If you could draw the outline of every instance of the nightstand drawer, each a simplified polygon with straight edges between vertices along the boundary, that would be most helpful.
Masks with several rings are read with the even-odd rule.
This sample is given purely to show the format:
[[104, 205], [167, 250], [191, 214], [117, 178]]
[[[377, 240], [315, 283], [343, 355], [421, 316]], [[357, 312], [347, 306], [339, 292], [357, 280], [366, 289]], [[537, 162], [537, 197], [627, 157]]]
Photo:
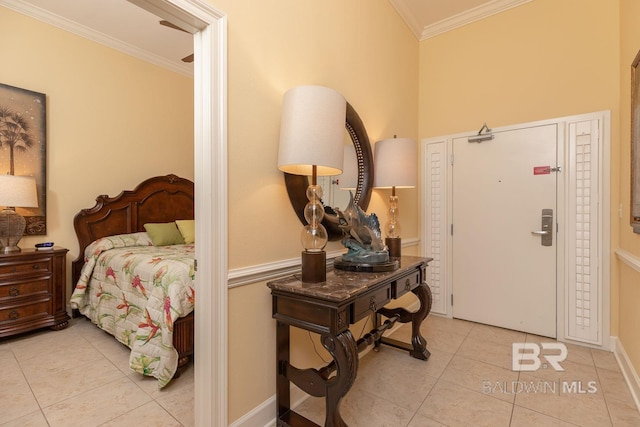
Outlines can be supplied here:
[[31, 319], [35, 317], [49, 317], [49, 299], [45, 299], [38, 302], [32, 303], [26, 305], [9, 307], [0, 309], [0, 323], [9, 322], [18, 322], [22, 320]]
[[44, 278], [42, 279], [37, 279], [8, 284], [0, 286], [0, 302], [5, 299], [9, 299], [34, 295], [36, 294], [49, 292], [49, 278]]
[[6, 278], [13, 275], [26, 275], [38, 273], [47, 273], [51, 271], [51, 263], [49, 258], [43, 259], [31, 260], [27, 262], [8, 262], [0, 264], [0, 277]]
[[391, 299], [391, 285], [387, 285], [382, 288], [372, 291], [366, 294], [354, 302], [352, 308], [352, 322], [355, 322], [369, 314], [371, 314], [386, 305]]

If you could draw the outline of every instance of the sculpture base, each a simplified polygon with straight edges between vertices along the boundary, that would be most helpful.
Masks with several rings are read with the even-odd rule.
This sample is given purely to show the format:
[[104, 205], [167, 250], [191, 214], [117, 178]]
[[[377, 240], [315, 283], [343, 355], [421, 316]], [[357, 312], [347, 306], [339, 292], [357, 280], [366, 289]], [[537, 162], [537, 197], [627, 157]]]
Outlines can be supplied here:
[[345, 270], [343, 271], [366, 272], [384, 272], [393, 271], [399, 268], [400, 264], [398, 260], [390, 260], [386, 262], [378, 263], [359, 263], [348, 261], [343, 260], [342, 257], [338, 257], [333, 261], [334, 269]]

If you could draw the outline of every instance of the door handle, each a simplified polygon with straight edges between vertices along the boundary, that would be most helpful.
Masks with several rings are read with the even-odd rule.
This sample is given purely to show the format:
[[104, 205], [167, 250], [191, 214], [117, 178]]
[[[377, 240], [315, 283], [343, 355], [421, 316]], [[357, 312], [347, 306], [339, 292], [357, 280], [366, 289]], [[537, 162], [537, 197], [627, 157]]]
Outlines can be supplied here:
[[535, 236], [540, 236], [541, 246], [552, 246], [553, 240], [553, 209], [542, 209], [541, 222], [541, 230], [531, 231], [531, 234]]
[[533, 235], [537, 235], [541, 236], [548, 235], [550, 232], [547, 230], [541, 230], [539, 231], [532, 231], [531, 234]]

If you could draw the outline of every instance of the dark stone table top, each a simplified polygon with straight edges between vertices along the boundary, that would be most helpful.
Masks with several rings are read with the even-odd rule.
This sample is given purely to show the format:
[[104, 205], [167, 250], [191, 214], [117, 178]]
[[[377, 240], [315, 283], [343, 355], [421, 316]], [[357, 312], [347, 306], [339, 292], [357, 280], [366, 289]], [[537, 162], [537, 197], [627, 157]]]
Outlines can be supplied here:
[[419, 265], [427, 263], [432, 259], [413, 256], [401, 256], [400, 261], [400, 266], [397, 270], [388, 272], [358, 272], [338, 270], [332, 268], [327, 271], [326, 281], [317, 283], [302, 283], [299, 273], [277, 280], [268, 282], [267, 286], [273, 291], [277, 291], [302, 295], [334, 302], [346, 301], [359, 294], [365, 292], [376, 284], [392, 275], [402, 276], [407, 272], [414, 269]]

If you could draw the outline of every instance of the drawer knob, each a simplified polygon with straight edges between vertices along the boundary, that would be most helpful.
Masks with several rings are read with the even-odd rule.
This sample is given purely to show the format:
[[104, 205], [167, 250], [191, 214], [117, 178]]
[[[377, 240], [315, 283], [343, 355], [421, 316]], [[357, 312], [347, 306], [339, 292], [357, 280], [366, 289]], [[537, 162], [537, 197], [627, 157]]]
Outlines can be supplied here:
[[14, 287], [11, 287], [9, 291], [9, 296], [14, 297], [18, 296], [20, 294], [20, 290], [18, 288]]
[[375, 296], [371, 296], [370, 299], [370, 305], [369, 307], [371, 311], [376, 312], [377, 312], [377, 309], [376, 300]]
[[9, 319], [12, 320], [17, 320], [19, 318], [19, 314], [16, 310], [12, 310], [9, 314]]
[[411, 283], [410, 279], [406, 279], [405, 282], [405, 290], [409, 291], [411, 288]]
[[39, 264], [34, 264], [33, 267], [33, 269], [38, 270], [40, 266]]

